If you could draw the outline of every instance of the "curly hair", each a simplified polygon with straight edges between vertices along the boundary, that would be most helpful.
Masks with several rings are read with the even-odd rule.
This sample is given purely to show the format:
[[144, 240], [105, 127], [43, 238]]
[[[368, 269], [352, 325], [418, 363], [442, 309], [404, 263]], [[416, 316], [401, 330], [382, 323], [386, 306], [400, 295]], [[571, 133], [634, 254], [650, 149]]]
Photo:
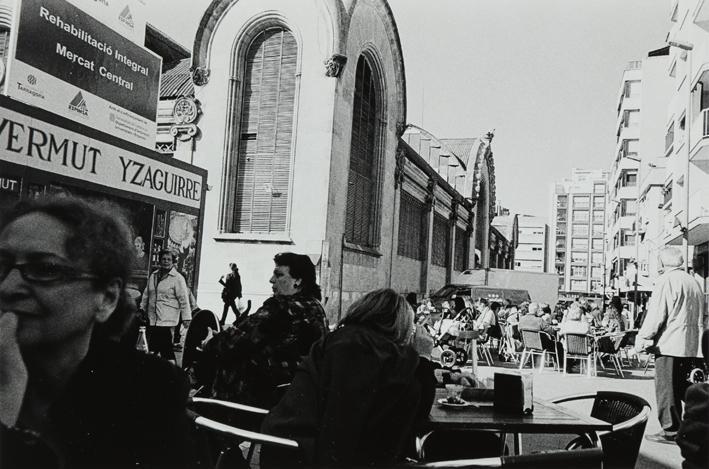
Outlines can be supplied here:
[[135, 305], [130, 299], [126, 290], [134, 255], [131, 232], [121, 208], [108, 201], [91, 201], [71, 196], [57, 196], [20, 201], [3, 215], [0, 231], [17, 219], [33, 213], [43, 213], [61, 222], [71, 233], [66, 241], [65, 248], [70, 259], [79, 262], [85, 262], [90, 272], [97, 277], [91, 281], [95, 289], [105, 288], [109, 283], [117, 279], [121, 281], [121, 291], [116, 309], [106, 322], [96, 325], [94, 332], [106, 338], [117, 339], [121, 337], [134, 317]]
[[305, 296], [312, 297], [321, 301], [321, 288], [316, 282], [316, 275], [315, 266], [307, 255], [289, 252], [277, 253], [273, 259], [276, 266], [285, 266], [289, 268], [289, 273], [291, 277], [301, 280], [301, 294]]

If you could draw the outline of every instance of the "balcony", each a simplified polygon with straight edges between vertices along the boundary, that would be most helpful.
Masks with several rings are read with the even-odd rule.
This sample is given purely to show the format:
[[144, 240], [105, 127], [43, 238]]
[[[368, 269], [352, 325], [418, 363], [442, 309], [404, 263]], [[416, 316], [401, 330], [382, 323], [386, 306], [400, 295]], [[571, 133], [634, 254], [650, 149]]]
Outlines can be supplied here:
[[666, 135], [665, 136], [665, 154], [667, 155], [668, 153], [672, 151], [673, 147], [674, 139], [674, 122], [667, 131]]
[[709, 109], [703, 109], [692, 125], [692, 144], [690, 152], [690, 157], [693, 163], [706, 173], [709, 173]]

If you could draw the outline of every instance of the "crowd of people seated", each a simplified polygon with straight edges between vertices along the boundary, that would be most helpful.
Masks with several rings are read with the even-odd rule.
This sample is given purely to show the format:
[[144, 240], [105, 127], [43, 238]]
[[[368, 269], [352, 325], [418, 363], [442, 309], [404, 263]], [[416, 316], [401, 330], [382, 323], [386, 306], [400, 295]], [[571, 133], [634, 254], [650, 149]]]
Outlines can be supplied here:
[[[190, 386], [185, 372], [165, 359], [139, 351], [120, 339], [137, 316], [135, 302], [127, 293], [132, 251], [130, 231], [117, 208], [68, 197], [24, 201], [1, 215], [0, 232], [0, 467], [155, 468], [204, 467], [193, 425], [186, 412]], [[414, 455], [414, 436], [429, 416], [437, 384], [431, 350], [456, 321], [483, 337], [494, 337], [502, 326], [555, 333], [555, 320], [561, 333], [589, 332], [598, 322], [609, 331], [624, 330], [623, 310], [612, 304], [608, 315], [599, 317], [597, 310], [573, 303], [561, 318], [554, 318], [549, 305], [455, 298], [437, 309], [429, 300], [416, 307], [392, 289], [373, 290], [357, 299], [331, 332], [322, 306], [313, 264], [306, 255], [283, 253], [275, 257], [271, 280], [273, 296], [254, 312], [218, 334], [208, 333], [201, 345], [197, 377], [204, 395], [271, 409], [259, 429], [298, 442], [298, 451], [263, 449], [260, 462], [262, 467], [391, 465]], [[698, 461], [698, 438], [706, 438], [706, 426], [698, 415], [694, 406], [682, 431], [683, 454]], [[706, 387], [696, 387], [692, 396], [706, 396]]]

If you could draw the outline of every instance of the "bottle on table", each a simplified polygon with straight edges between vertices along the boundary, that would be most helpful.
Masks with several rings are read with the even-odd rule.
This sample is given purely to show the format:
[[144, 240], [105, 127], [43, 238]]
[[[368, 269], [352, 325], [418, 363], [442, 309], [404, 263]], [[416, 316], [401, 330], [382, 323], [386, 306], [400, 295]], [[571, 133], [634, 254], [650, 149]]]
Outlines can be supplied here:
[[139, 326], [139, 332], [138, 339], [136, 343], [136, 349], [145, 353], [149, 353], [149, 349], [146, 334], [146, 326]]

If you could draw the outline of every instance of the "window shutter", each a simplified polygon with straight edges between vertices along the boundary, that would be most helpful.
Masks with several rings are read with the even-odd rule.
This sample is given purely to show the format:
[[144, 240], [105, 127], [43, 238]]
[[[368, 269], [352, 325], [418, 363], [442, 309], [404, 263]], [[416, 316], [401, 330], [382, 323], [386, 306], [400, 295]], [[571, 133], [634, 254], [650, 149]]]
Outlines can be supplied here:
[[291, 33], [281, 28], [273, 28], [260, 33], [253, 41], [246, 55], [245, 71], [243, 83], [244, 90], [241, 113], [237, 175], [235, 198], [234, 232], [284, 232], [287, 227], [293, 118], [295, 95], [295, 81], [297, 54], [297, 44]]
[[438, 214], [435, 214], [433, 223], [432, 264], [444, 267], [448, 266], [449, 260], [449, 255], [450, 241], [448, 220], [444, 217]]
[[379, 245], [378, 194], [378, 143], [377, 139], [378, 113], [375, 85], [371, 70], [365, 58], [361, 55], [357, 65], [353, 109], [353, 118], [346, 212], [346, 222], [345, 231], [347, 241], [368, 246], [375, 246]]
[[455, 249], [454, 270], [459, 271], [464, 271], [467, 267], [467, 260], [468, 256], [467, 247], [468, 246], [467, 239], [467, 235], [465, 230], [461, 228], [456, 226], [455, 237]]
[[423, 260], [425, 251], [426, 239], [426, 217], [425, 204], [414, 197], [405, 191], [401, 191], [399, 217], [397, 254], [401, 256], [417, 260]]

